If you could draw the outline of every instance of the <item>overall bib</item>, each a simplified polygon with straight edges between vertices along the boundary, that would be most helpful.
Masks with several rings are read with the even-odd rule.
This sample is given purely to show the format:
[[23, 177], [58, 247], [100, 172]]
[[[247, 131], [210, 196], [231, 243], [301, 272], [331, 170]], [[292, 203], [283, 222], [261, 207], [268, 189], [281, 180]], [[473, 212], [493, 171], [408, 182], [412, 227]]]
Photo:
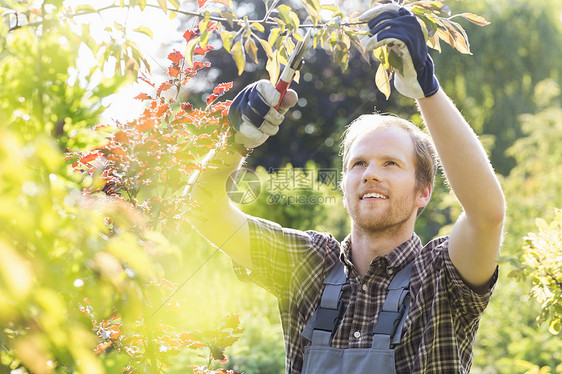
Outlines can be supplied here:
[[388, 293], [374, 329], [372, 348], [353, 348], [343, 349], [331, 347], [331, 340], [343, 313], [341, 302], [342, 287], [346, 281], [346, 276], [343, 263], [338, 262], [324, 281], [324, 290], [322, 294], [320, 305], [302, 332], [302, 336], [311, 341], [311, 345], [305, 348], [302, 374], [396, 374], [394, 347], [400, 342], [402, 329], [409, 310], [410, 302], [409, 287], [412, 262], [394, 276], [388, 288]]

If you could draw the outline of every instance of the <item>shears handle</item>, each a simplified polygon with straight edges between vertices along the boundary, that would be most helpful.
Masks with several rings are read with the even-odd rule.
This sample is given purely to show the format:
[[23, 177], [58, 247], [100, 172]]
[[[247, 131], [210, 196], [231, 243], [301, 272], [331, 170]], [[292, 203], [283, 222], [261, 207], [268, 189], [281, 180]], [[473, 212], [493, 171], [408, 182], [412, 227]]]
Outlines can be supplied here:
[[280, 97], [279, 101], [275, 107], [276, 110], [278, 110], [283, 99], [290, 85], [291, 81], [286, 82], [286, 81], [280, 79], [277, 84], [275, 88], [280, 93]]
[[309, 30], [303, 39], [297, 43], [296, 47], [284, 68], [280, 76], [275, 88], [280, 93], [280, 97], [279, 101], [275, 107], [277, 111], [297, 71], [301, 69], [304, 62], [303, 58], [304, 52], [309, 41], [311, 37], [311, 31]]
[[299, 61], [298, 66], [292, 67], [292, 62], [287, 64], [282, 72], [278, 81], [275, 88], [280, 93], [280, 97], [279, 101], [275, 107], [277, 111], [295, 75], [297, 70], [298, 70], [302, 67], [303, 61]]

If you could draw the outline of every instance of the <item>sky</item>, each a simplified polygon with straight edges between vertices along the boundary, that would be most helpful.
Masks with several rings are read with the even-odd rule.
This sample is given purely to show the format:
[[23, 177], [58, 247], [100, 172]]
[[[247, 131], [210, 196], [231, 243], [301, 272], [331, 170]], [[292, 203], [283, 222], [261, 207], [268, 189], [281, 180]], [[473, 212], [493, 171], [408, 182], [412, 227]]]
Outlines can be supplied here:
[[[127, 30], [131, 31], [143, 25], [151, 29], [153, 33], [153, 38], [137, 32], [128, 32], [128, 37], [138, 45], [142, 54], [148, 61], [154, 74], [164, 69], [167, 64], [164, 60], [175, 44], [181, 41], [182, 33], [179, 29], [179, 23], [186, 18], [181, 15], [172, 19], [160, 9], [146, 7], [143, 12], [138, 7], [131, 9], [113, 9], [104, 11], [99, 14], [76, 17], [78, 31], [82, 24], [88, 24], [93, 38], [98, 42], [110, 39], [110, 34], [104, 28], [113, 26], [114, 22], [127, 25]], [[104, 98], [103, 105], [107, 107], [102, 117], [106, 121], [116, 120], [127, 121], [136, 118], [144, 108], [142, 102], [132, 98], [139, 93], [139, 87], [137, 83], [130, 83], [122, 87], [118, 93]], [[74, 80], [78, 79], [81, 85], [85, 85], [85, 79], [90, 73], [90, 68], [97, 64], [96, 58], [84, 44], [80, 49], [77, 64], [78, 70], [72, 74]], [[114, 0], [98, 0], [92, 1], [68, 0], [64, 2], [74, 7], [83, 4], [91, 5], [97, 9], [114, 4]], [[110, 78], [115, 74], [115, 64], [111, 60], [104, 70], [103, 77]], [[102, 78], [102, 74], [99, 70], [90, 77], [90, 86], [99, 83]], [[149, 4], [158, 2], [148, 0]], [[112, 37], [119, 38], [117, 33]]]

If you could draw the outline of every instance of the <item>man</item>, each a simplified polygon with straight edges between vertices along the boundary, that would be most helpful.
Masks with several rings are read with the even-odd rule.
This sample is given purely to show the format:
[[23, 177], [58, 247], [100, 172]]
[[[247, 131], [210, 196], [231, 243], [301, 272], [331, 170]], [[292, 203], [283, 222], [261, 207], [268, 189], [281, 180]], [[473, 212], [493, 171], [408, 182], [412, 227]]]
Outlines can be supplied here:
[[[193, 224], [201, 233], [233, 258], [238, 277], [250, 279], [272, 292], [278, 299], [286, 346], [287, 373], [467, 373], [472, 362], [472, 347], [480, 316], [487, 304], [497, 277], [497, 260], [505, 211], [503, 194], [484, 150], [474, 133], [436, 81], [421, 29], [415, 17], [405, 9], [392, 4], [374, 8], [360, 17], [368, 23], [371, 35], [365, 42], [367, 50], [388, 44], [402, 59], [404, 70], [395, 77], [395, 88], [405, 96], [415, 98], [432, 140], [407, 121], [390, 116], [370, 115], [360, 117], [349, 126], [344, 142], [342, 192], [352, 222], [350, 235], [340, 244], [330, 234], [284, 228], [274, 223], [246, 215], [230, 204], [224, 187], [228, 175], [238, 168], [247, 150], [260, 145], [277, 132], [285, 112], [297, 102], [296, 93], [289, 90], [277, 112], [274, 108], [280, 97], [265, 80], [249, 86], [236, 97], [231, 108], [231, 122], [237, 130], [232, 139], [234, 151], [221, 155], [224, 168], [203, 173], [192, 195], [203, 204], [205, 219], [194, 220]], [[430, 201], [436, 166], [436, 150], [449, 183], [464, 210], [448, 237], [438, 238], [423, 246], [413, 230], [417, 215]]]

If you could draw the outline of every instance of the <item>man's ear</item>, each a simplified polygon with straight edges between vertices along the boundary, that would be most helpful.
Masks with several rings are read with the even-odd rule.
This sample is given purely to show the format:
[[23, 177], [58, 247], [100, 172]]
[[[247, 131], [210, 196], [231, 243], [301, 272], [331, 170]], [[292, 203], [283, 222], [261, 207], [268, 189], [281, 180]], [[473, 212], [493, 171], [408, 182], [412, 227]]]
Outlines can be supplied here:
[[419, 208], [426, 207], [429, 203], [432, 194], [433, 186], [432, 184], [427, 184], [427, 185], [418, 191], [417, 198], [417, 207]]

